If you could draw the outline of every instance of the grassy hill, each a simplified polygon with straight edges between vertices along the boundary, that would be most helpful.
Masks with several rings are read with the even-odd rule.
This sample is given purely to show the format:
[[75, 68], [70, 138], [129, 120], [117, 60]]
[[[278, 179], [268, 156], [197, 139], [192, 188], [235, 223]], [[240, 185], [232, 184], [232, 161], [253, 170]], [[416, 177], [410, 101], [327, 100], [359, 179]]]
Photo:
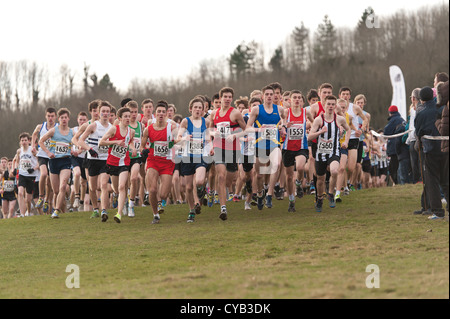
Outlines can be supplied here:
[[[168, 205], [159, 225], [151, 225], [152, 215], [149, 207], [136, 208], [136, 218], [123, 217], [121, 225], [112, 220], [113, 211], [106, 223], [91, 219], [89, 212], [64, 213], [56, 221], [47, 216], [37, 216], [0, 221], [0, 298], [204, 298], [221, 299], [226, 298], [285, 299], [318, 298], [449, 298], [449, 225], [447, 221], [429, 221], [426, 216], [416, 216], [411, 213], [418, 207], [422, 185], [409, 185], [353, 192], [333, 209], [329, 208], [326, 201], [322, 213], [315, 213], [312, 195], [297, 200], [297, 213], [287, 213], [288, 200], [275, 201], [272, 209], [244, 211], [242, 203], [227, 202], [229, 216], [227, 222], [219, 219], [219, 206], [204, 207], [193, 224], [186, 223], [188, 212], [187, 205]], [[380, 288], [370, 289], [366, 287], [366, 266], [376, 264], [380, 271]], [[66, 279], [71, 273], [65, 269], [70, 263], [79, 266], [80, 289], [66, 288]]]

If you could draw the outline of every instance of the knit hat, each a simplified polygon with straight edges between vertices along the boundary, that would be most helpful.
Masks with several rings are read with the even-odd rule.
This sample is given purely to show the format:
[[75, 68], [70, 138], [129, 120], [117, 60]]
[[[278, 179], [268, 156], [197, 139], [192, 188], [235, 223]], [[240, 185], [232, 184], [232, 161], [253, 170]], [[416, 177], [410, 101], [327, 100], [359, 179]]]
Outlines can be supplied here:
[[427, 87], [423, 87], [420, 92], [420, 99], [423, 101], [429, 101], [433, 99], [433, 91], [430, 87], [426, 86]]
[[399, 111], [398, 110], [397, 106], [393, 105], [391, 106], [390, 106], [388, 110], [389, 110], [390, 113], [394, 113]]

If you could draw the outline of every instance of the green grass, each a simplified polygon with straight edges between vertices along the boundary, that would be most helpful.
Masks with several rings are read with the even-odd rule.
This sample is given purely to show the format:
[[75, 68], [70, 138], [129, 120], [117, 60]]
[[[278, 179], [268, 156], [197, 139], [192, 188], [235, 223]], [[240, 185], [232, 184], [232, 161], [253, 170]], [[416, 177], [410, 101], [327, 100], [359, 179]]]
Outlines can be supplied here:
[[[229, 218], [226, 222], [219, 220], [219, 206], [203, 207], [194, 224], [186, 224], [188, 212], [186, 205], [168, 205], [159, 225], [152, 225], [150, 207], [138, 208], [134, 219], [124, 217], [121, 224], [114, 223], [111, 212], [108, 222], [89, 219], [90, 212], [65, 213], [56, 221], [47, 216], [37, 216], [0, 221], [0, 298], [244, 298], [449, 298], [449, 225], [447, 221], [429, 221], [425, 216], [415, 216], [411, 213], [419, 207], [420, 185], [409, 185], [353, 192], [333, 209], [329, 208], [326, 201], [322, 214], [314, 211], [313, 196], [309, 195], [297, 200], [297, 213], [287, 213], [288, 200], [274, 202], [273, 209], [243, 211], [243, 202], [227, 204]], [[368, 264], [377, 264], [380, 270], [380, 289], [368, 289], [365, 284], [368, 275], [365, 271]], [[66, 288], [66, 267], [70, 264], [77, 264], [80, 270], [80, 289]]]

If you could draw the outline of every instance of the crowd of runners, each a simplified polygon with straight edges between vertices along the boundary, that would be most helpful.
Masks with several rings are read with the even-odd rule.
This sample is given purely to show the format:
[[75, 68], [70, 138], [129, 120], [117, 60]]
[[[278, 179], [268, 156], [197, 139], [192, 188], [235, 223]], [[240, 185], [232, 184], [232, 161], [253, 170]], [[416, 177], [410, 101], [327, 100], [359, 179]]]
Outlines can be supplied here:
[[108, 210], [114, 209], [113, 219], [120, 224], [124, 216], [134, 217], [136, 206], [150, 206], [153, 213], [153, 223], [159, 223], [161, 213], [172, 204], [187, 204], [187, 222], [194, 222], [203, 206], [216, 207], [221, 221], [228, 218], [227, 201], [241, 202], [244, 210], [271, 208], [274, 200], [288, 199], [285, 209], [289, 212], [296, 212], [295, 203], [306, 195], [315, 195], [314, 210], [321, 213], [325, 202], [332, 208], [344, 200], [344, 196], [357, 189], [387, 186], [389, 159], [386, 153], [386, 141], [370, 129], [370, 114], [364, 110], [367, 103], [366, 97], [360, 93], [353, 98], [351, 89], [343, 86], [334, 97], [332, 84], [324, 83], [317, 90], [312, 89], [305, 95], [298, 90], [284, 91], [279, 83], [273, 83], [244, 97], [235, 98], [233, 88], [225, 87], [211, 98], [201, 95], [194, 97], [187, 106], [190, 116], [184, 118], [178, 114], [175, 106], [164, 101], [124, 99], [118, 109], [105, 100], [95, 100], [89, 103], [87, 111], [76, 114], [77, 127], [69, 128], [69, 121], [74, 115], [66, 108], [46, 108], [43, 120], [31, 133], [25, 132], [18, 137], [19, 145], [14, 158], [1, 157], [0, 170], [3, 218], [22, 217], [34, 214], [48, 214], [53, 218], [61, 217], [61, 213], [72, 211], [92, 211], [91, 218], [99, 218], [103, 223], [109, 219]]

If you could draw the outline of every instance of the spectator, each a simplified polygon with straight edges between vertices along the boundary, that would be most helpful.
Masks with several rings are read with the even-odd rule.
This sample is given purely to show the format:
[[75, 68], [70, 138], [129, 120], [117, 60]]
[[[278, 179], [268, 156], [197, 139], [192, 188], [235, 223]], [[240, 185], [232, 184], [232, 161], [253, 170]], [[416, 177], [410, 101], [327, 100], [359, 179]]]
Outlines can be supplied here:
[[[449, 81], [444, 82], [446, 83], [440, 82], [437, 86], [437, 105], [442, 105], [438, 110], [438, 118], [436, 122], [436, 126], [439, 132], [443, 136], [449, 136]], [[444, 139], [441, 143], [441, 152], [445, 155], [446, 161], [445, 167], [446, 171], [444, 174], [448, 179], [449, 159], [449, 141]], [[447, 212], [448, 210], [449, 204], [447, 200]]]
[[[412, 171], [409, 150], [409, 146], [405, 144], [405, 142], [407, 135], [405, 135], [394, 138], [395, 148], [399, 165], [397, 173], [397, 180], [399, 184], [403, 185], [411, 182], [412, 179], [411, 176]], [[396, 126], [394, 134], [399, 134], [405, 132], [407, 129], [407, 124], [404, 120], [403, 122]]]
[[[386, 155], [390, 158], [389, 165], [389, 173], [395, 185], [399, 182], [398, 180], [397, 173], [399, 164], [396, 149], [396, 143], [395, 139], [389, 138], [387, 140], [387, 146]], [[388, 122], [384, 129], [384, 135], [389, 136], [394, 135], [396, 130], [399, 125], [403, 125], [404, 121], [399, 112], [397, 106], [393, 105], [388, 108], [389, 114]]]
[[438, 113], [438, 109], [436, 107], [436, 103], [433, 97], [433, 90], [429, 87], [423, 87], [420, 92], [420, 99], [424, 105], [424, 109], [416, 115], [415, 124], [416, 135], [424, 152], [425, 176], [425, 191], [430, 204], [431, 213], [433, 214], [429, 219], [440, 219], [445, 217], [445, 211], [442, 207], [440, 186], [444, 194], [446, 201], [449, 202], [448, 159], [448, 153], [446, 154], [441, 152], [441, 142], [424, 138], [423, 135], [437, 136], [441, 136], [435, 125]]
[[417, 108], [420, 104], [420, 98], [419, 94], [420, 92], [420, 88], [417, 88], [412, 91], [410, 99], [411, 99], [410, 115], [408, 123], [408, 129], [412, 130], [408, 135], [405, 143], [409, 146], [409, 150], [410, 160], [412, 172], [412, 183], [422, 182], [422, 178], [420, 168], [419, 154], [418, 153], [415, 146], [416, 142], [415, 129], [414, 122], [417, 112]]

